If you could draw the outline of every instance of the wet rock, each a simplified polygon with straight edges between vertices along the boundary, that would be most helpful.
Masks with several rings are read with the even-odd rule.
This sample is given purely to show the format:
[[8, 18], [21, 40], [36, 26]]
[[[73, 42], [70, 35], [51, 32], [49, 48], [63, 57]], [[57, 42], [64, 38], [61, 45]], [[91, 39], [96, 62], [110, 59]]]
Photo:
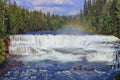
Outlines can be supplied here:
[[75, 70], [82, 71], [94, 71], [94, 69], [90, 69], [80, 66], [76, 66], [74, 67], [70, 70], [75, 71]]
[[21, 74], [16, 74], [17, 77], [21, 76], [19, 75]]
[[21, 56], [19, 55], [18, 55], [6, 54], [5, 57], [6, 59], [17, 58]]
[[6, 66], [4, 64], [0, 64], [0, 68], [4, 68]]
[[22, 65], [22, 62], [18, 62], [14, 61], [15, 62], [10, 62], [9, 61], [8, 66], [13, 67], [14, 66], [18, 66]]
[[72, 70], [74, 71], [75, 70], [84, 71], [82, 70], [86, 70], [88, 69], [81, 67], [83, 66], [76, 66], [71, 69]]
[[0, 75], [6, 71], [4, 68], [0, 68]]
[[59, 64], [55, 64], [53, 65], [57, 67], [58, 65]]

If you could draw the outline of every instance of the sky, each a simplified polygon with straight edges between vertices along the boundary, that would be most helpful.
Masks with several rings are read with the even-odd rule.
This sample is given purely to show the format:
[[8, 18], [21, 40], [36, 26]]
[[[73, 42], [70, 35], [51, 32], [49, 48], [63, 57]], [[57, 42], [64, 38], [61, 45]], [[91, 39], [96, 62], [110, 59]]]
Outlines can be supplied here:
[[17, 4], [19, 6], [23, 8], [23, 7], [32, 11], [35, 10], [40, 11], [40, 10], [45, 13], [50, 12], [51, 14], [62, 15], [75, 15], [80, 12], [80, 9], [82, 9], [84, 4], [84, 0], [12, 0], [10, 1], [13, 2], [15, 1]]

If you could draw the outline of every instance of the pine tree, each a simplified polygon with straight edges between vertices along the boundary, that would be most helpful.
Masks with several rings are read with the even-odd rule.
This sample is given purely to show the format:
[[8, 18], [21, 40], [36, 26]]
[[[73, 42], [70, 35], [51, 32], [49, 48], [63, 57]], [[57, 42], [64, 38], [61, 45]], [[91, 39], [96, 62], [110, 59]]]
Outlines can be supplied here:
[[117, 36], [119, 36], [120, 38], [120, 0], [116, 0], [115, 11], [117, 22], [116, 20], [117, 23], [117, 27], [116, 25], [117, 31]]
[[88, 4], [86, 0], [84, 2], [84, 16], [87, 16], [88, 12]]
[[52, 31], [51, 23], [51, 19], [50, 12], [48, 12], [47, 15], [47, 23], [48, 29], [51, 29]]
[[117, 25], [119, 23], [117, 23], [116, 10], [116, 0], [113, 0], [112, 4], [111, 5], [110, 14], [112, 18], [112, 25], [111, 23], [112, 28], [112, 32], [116, 37], [117, 35], [117, 30], [118, 32]]
[[6, 5], [7, 1], [8, 0], [0, 0], [0, 9], [1, 13], [0, 20], [1, 18], [0, 23], [0, 28], [1, 26], [0, 31], [1, 36], [2, 35], [5, 35], [6, 31], [7, 25], [8, 13], [7, 15], [8, 6]]

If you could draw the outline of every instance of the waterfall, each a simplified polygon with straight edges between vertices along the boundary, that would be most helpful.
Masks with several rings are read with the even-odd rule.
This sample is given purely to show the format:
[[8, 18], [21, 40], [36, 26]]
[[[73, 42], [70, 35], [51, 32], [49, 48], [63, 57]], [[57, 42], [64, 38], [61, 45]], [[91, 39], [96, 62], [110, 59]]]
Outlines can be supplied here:
[[[116, 51], [117, 43], [119, 40], [119, 39], [113, 36], [109, 36], [95, 35], [11, 35], [10, 38], [9, 52], [10, 54], [23, 55], [39, 55], [43, 53], [47, 55], [47, 50], [54, 50], [54, 52], [57, 52], [56, 48], [57, 49], [67, 49], [68, 51], [73, 50], [69, 53], [75, 53], [75, 50], [76, 48], [78, 51], [76, 53], [78, 53], [77, 57], [75, 54], [71, 54], [71, 55], [75, 57], [72, 58], [77, 58], [78, 61], [78, 54], [79, 55], [81, 55], [83, 59], [84, 57], [89, 61], [105, 61], [112, 62], [114, 57], [113, 58], [113, 53]], [[60, 54], [55, 54], [54, 57], [58, 55], [59, 58], [60, 56]], [[65, 56], [70, 55], [70, 54], [63, 55]], [[47, 57], [48, 58], [51, 56]]]

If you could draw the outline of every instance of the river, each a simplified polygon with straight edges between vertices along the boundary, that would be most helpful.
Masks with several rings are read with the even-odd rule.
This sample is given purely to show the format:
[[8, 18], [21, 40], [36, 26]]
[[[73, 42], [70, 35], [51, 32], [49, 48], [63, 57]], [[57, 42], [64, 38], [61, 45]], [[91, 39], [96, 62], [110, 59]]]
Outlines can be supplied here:
[[[18, 58], [14, 58], [11, 60], [22, 61], [23, 65], [11, 67], [9, 67], [7, 72], [3, 74], [2, 80], [6, 80], [113, 80], [114, 75], [118, 72], [116, 69], [111, 69], [111, 65], [115, 64], [115, 57], [114, 55], [120, 50], [119, 47], [119, 39], [113, 36], [98, 35], [88, 34], [79, 34], [76, 30], [73, 35], [73, 33], [66, 34], [66, 31], [64, 34], [48, 31], [43, 31], [42, 34], [38, 33], [31, 33], [23, 35], [11, 35], [10, 38], [9, 53], [12, 54], [18, 55], [22, 55], [22, 57]], [[55, 33], [56, 34], [51, 34], [51, 33]]]

